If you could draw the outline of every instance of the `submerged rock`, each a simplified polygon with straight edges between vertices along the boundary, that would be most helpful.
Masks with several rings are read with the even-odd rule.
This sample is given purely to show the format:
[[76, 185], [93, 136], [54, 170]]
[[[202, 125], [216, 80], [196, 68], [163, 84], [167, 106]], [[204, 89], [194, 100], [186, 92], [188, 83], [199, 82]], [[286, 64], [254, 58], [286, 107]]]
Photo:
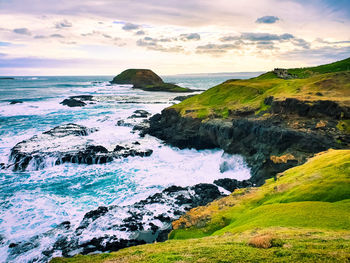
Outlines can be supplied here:
[[152, 150], [132, 147], [124, 147], [118, 150], [110, 151], [105, 147], [101, 145], [93, 145], [86, 136], [98, 130], [75, 124], [66, 124], [54, 128], [39, 135], [34, 136], [15, 145], [11, 150], [10, 160], [8, 166], [15, 170], [23, 171], [29, 167], [35, 170], [41, 169], [48, 165], [58, 165], [64, 163], [93, 164], [101, 164], [113, 161], [116, 158], [125, 158], [129, 156], [137, 156], [144, 157], [152, 155]]
[[26, 241], [19, 243], [11, 243], [11, 253], [10, 257], [15, 257], [22, 250], [27, 251], [37, 248], [43, 238], [54, 238], [55, 241], [42, 251], [41, 257], [46, 260], [51, 258], [53, 254], [59, 253], [66, 257], [70, 257], [79, 254], [84, 254], [116, 251], [123, 248], [158, 241], [165, 241], [172, 228], [171, 222], [177, 219], [190, 209], [201, 205], [205, 205], [214, 200], [223, 196], [215, 185], [211, 184], [197, 184], [197, 185], [185, 187], [175, 186], [171, 186], [140, 201], [128, 206], [102, 206], [90, 211], [86, 213], [78, 226], [72, 227], [70, 221], [63, 222], [54, 229], [47, 232], [39, 236], [35, 236]]
[[23, 103], [23, 101], [17, 100], [12, 100], [10, 103], [11, 105]]
[[129, 118], [146, 118], [150, 116], [152, 114], [144, 110], [136, 110], [132, 113], [134, 114], [128, 117]]
[[82, 101], [71, 98], [63, 100], [60, 104], [70, 107], [81, 107], [86, 106], [86, 103]]

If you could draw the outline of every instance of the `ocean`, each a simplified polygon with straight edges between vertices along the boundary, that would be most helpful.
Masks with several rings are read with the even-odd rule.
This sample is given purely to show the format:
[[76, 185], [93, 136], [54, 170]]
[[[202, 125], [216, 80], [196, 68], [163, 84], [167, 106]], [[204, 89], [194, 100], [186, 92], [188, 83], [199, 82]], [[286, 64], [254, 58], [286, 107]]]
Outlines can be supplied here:
[[[54, 256], [63, 256], [58, 250], [49, 255], [42, 252], [51, 249], [59, 237], [50, 233], [62, 223], [69, 221], [72, 228], [78, 226], [86, 213], [101, 206], [127, 206], [139, 201], [170, 186], [190, 186], [200, 183], [211, 183], [218, 178], [234, 178], [240, 180], [248, 179], [250, 175], [249, 169], [241, 156], [232, 156], [225, 154], [219, 149], [208, 150], [180, 149], [166, 145], [159, 139], [149, 136], [141, 137], [132, 129], [132, 125], [117, 126], [118, 121], [128, 121], [135, 110], [144, 110], [152, 114], [158, 113], [163, 109], [177, 103], [174, 98], [182, 94], [158, 92], [149, 92], [133, 89], [128, 85], [109, 85], [112, 76], [84, 76], [60, 77], [17, 77], [13, 80], [0, 80], [0, 162], [5, 168], [0, 170], [0, 262], [46, 262]], [[24, 171], [15, 171], [9, 166], [11, 149], [18, 143], [56, 127], [68, 123], [74, 123], [98, 130], [86, 136], [87, 142], [106, 147], [108, 151], [117, 145], [131, 145], [136, 142], [145, 148], [154, 150], [150, 157], [129, 157], [116, 159], [109, 163], [92, 165], [68, 163], [56, 165], [55, 160], [52, 156], [45, 157], [39, 167], [36, 163], [30, 163]], [[246, 74], [164, 76], [164, 80], [186, 87], [205, 90], [231, 78], [247, 78], [257, 74]], [[59, 103], [65, 99], [77, 95], [92, 95], [96, 99], [83, 107], [68, 107]], [[18, 244], [33, 243], [33, 237], [35, 245], [15, 250]], [[230, 168], [220, 173], [220, 166], [224, 162], [229, 163]], [[60, 147], [73, 147], [72, 141], [66, 140]], [[88, 236], [99, 235], [98, 231], [90, 231]], [[18, 100], [23, 103], [9, 104], [12, 100]]]

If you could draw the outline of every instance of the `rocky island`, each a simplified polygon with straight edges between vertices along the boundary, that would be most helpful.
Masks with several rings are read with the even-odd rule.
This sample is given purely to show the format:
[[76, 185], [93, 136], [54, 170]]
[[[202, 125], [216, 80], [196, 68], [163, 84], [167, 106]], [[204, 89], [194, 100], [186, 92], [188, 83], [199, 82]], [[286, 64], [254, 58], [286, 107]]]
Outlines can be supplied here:
[[133, 88], [140, 89], [147, 91], [154, 91], [175, 92], [191, 92], [196, 91], [190, 89], [181, 87], [177, 85], [170, 83], [166, 83], [156, 74], [152, 70], [146, 69], [127, 69], [112, 79], [111, 84], [124, 84], [133, 85]]
[[222, 197], [204, 206], [193, 208], [177, 220], [172, 222], [172, 231], [167, 242], [131, 247], [113, 253], [83, 256], [79, 255], [69, 259], [57, 258], [51, 262], [160, 262], [164, 261], [199, 262], [216, 262], [218, 258], [228, 262], [344, 262], [349, 260], [350, 177], [349, 163], [350, 159], [350, 58], [333, 63], [316, 67], [291, 69], [278, 69], [248, 80], [229, 80], [200, 94], [186, 99], [180, 103], [165, 109], [161, 113], [150, 117], [149, 127], [144, 128], [142, 133], [155, 136], [174, 146], [181, 148], [194, 148], [198, 149], [221, 148], [227, 153], [243, 155], [251, 168], [252, 178], [243, 185], [235, 184], [236, 190], [227, 197]]

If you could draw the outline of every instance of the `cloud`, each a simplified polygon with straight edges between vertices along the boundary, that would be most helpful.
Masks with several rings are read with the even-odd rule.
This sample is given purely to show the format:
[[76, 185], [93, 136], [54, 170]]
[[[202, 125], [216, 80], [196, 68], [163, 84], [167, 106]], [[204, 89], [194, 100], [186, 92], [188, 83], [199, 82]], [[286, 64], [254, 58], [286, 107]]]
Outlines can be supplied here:
[[191, 33], [189, 34], [181, 34], [180, 37], [181, 40], [200, 40], [200, 35], [197, 33]]
[[290, 40], [296, 38], [291, 34], [287, 33], [279, 35], [277, 34], [266, 33], [254, 32], [245, 32], [247, 33], [243, 33], [239, 36], [225, 36], [220, 38], [220, 41], [224, 42], [228, 42], [236, 40], [240, 40], [257, 41], [281, 41]]
[[36, 39], [43, 39], [47, 37], [43, 35], [42, 35], [37, 35], [33, 37]]
[[234, 44], [215, 44], [209, 43], [209, 44], [198, 46], [197, 45], [196, 52], [196, 53], [201, 54], [212, 54], [217, 55], [225, 53], [230, 50], [239, 48], [239, 46]]
[[291, 34], [286, 33], [281, 35], [266, 33], [243, 33], [240, 38], [244, 40], [257, 41], [263, 41], [282, 40], [289, 40], [294, 38], [295, 37]]
[[53, 38], [65, 38], [63, 35], [59, 34], [51, 34], [50, 37]]
[[279, 20], [281, 20], [278, 17], [274, 16], [264, 16], [259, 18], [254, 22], [261, 24], [271, 24], [275, 23]]
[[15, 33], [25, 35], [31, 35], [31, 31], [30, 33], [29, 29], [25, 28], [17, 28], [12, 31]]
[[140, 26], [136, 24], [129, 23], [125, 23], [123, 27], [121, 28], [126, 31], [130, 31], [135, 30], [140, 28]]
[[157, 43], [158, 41], [157, 39], [153, 39], [149, 37], [145, 37], [142, 41], [142, 39], [139, 39], [136, 43], [136, 45], [141, 47], [145, 47], [150, 50], [165, 52], [183, 52], [184, 50], [185, 49], [181, 46], [174, 46], [166, 47]]
[[330, 62], [333, 62], [337, 60], [344, 59], [349, 57], [350, 50], [350, 46], [342, 47], [324, 46], [326, 47], [322, 47], [314, 49], [298, 49], [283, 53], [279, 55], [280, 58], [285, 60], [308, 61], [314, 64], [322, 64]]
[[135, 35], [145, 35], [145, 32], [142, 30], [140, 30], [136, 32]]
[[67, 20], [63, 20], [61, 21], [56, 23], [55, 26], [57, 29], [68, 28], [68, 27], [72, 27], [72, 23]]
[[310, 49], [310, 43], [304, 40], [304, 39], [296, 38], [298, 39], [293, 39], [292, 42], [295, 46], [301, 47], [305, 49]]

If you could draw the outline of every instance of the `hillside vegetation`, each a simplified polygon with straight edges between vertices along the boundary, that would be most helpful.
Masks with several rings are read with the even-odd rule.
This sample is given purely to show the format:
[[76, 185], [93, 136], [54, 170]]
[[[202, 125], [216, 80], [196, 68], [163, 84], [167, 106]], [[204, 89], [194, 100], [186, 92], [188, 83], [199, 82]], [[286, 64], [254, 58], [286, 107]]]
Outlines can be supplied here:
[[286, 98], [294, 98], [307, 101], [330, 100], [337, 102], [342, 105], [350, 105], [350, 58], [334, 63], [316, 67], [293, 69], [287, 71], [299, 78], [285, 80], [277, 77], [272, 71], [255, 78], [244, 80], [229, 80], [210, 89], [199, 95], [190, 98], [172, 107], [181, 113], [182, 116], [187, 116], [204, 119], [213, 117], [228, 118], [235, 114], [236, 111], [252, 111], [257, 114], [268, 110], [269, 106], [265, 104], [265, 99], [271, 96], [276, 100], [282, 100]]
[[348, 262], [350, 254], [350, 150], [330, 150], [314, 157], [303, 165], [288, 170], [274, 178], [269, 180], [262, 187], [237, 190], [229, 196], [218, 200], [204, 207], [195, 208], [172, 224], [175, 230], [170, 234], [170, 240], [163, 243], [151, 244], [128, 248], [114, 253], [85, 256], [78, 256], [68, 259], [58, 258], [51, 261], [56, 262]]

